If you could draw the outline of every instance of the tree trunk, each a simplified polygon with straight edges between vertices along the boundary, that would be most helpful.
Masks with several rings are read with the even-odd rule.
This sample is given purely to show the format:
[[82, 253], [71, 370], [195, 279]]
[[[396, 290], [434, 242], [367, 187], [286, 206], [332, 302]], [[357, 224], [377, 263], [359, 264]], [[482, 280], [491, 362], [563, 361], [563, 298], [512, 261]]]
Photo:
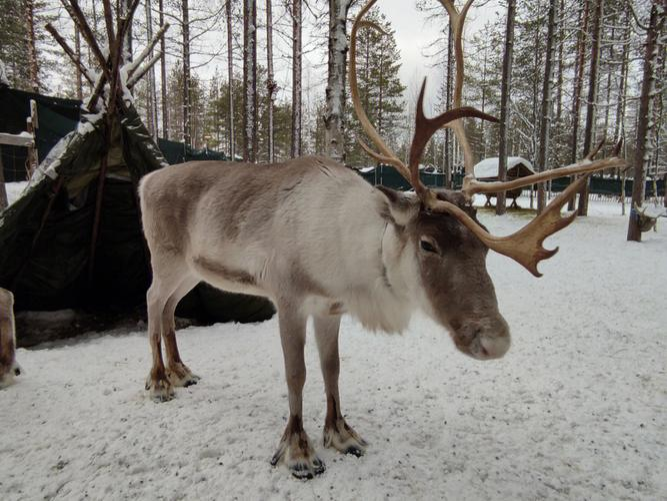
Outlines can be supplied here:
[[[592, 38], [591, 59], [589, 75], [589, 89], [587, 103], [587, 108], [586, 127], [584, 135], [584, 141], [583, 156], [586, 156], [592, 150], [595, 131], [596, 107], [598, 84], [598, 74], [600, 47], [601, 30], [604, 0], [596, 0], [596, 7], [593, 19], [592, 32]], [[586, 217], [588, 209], [589, 187], [589, 182], [587, 182], [580, 192], [578, 210], [578, 214]]]
[[292, 70], [292, 110], [291, 133], [291, 157], [294, 158], [301, 155], [301, 138], [302, 132], [301, 128], [302, 122], [301, 110], [302, 104], [302, 0], [292, 0], [293, 37], [292, 44], [293, 65]]
[[[157, 102], [156, 97], [155, 74], [154, 67], [151, 67], [147, 76], [148, 91], [147, 100], [147, 127], [152, 137], [157, 139]], [[153, 37], [152, 14], [151, 6], [148, 0], [145, 5], [146, 25], [146, 31], [147, 43], [150, 43]], [[149, 56], [152, 60], [153, 54], [153, 50], [151, 50]]]
[[[5, 183], [4, 172], [4, 167], [2, 159], [2, 148], [0, 148], [0, 212], [5, 209], [8, 205], [8, 200]], [[0, 85], [2, 82], [0, 79]]]
[[256, 163], [257, 125], [257, 92], [256, 81], [257, 77], [256, 54], [257, 27], [256, 20], [256, 0], [244, 0], [244, 11], [243, 15], [244, 21], [244, 117], [243, 115], [244, 129], [243, 143], [244, 151], [243, 155], [244, 161]]
[[[162, 123], [162, 134], [165, 139], [169, 139], [169, 112], [167, 102], [167, 85], [166, 62], [166, 46], [165, 37], [162, 37], [160, 43], [161, 51], [160, 66], [161, 88], [161, 101]], [[163, 0], [159, 0], [159, 20], [160, 26], [164, 26], [164, 9]]]
[[[76, 77], [76, 95], [78, 100], [82, 101], [83, 97], [83, 82], [81, 68], [78, 64], [75, 65]], [[81, 41], [80, 32], [78, 24], [74, 23], [75, 49], [75, 53], [78, 60], [82, 62], [81, 49]]]
[[660, 4], [662, 0], [653, 0], [652, 4], [649, 24], [646, 37], [646, 44], [638, 120], [637, 137], [634, 164], [634, 172], [632, 202], [629, 221], [627, 239], [629, 241], [641, 241], [638, 215], [634, 207], [642, 207], [644, 200], [646, 165], [650, 159], [647, 149], [647, 140], [651, 134], [649, 121], [651, 113], [652, 94], [655, 90], [655, 69], [660, 48], [658, 37], [662, 30], [665, 20], [665, 11]]
[[[505, 181], [507, 176], [507, 159], [508, 155], [507, 142], [507, 131], [510, 120], [509, 98], [511, 90], [514, 37], [514, 27], [516, 12], [516, 0], [508, 0], [508, 6], [506, 26], [505, 49], [504, 48], [502, 75], [500, 112], [499, 151], [499, 168], [498, 173], [499, 181]], [[501, 192], [497, 194], [496, 209], [496, 215], [506, 214], [506, 192]]]
[[228, 150], [229, 158], [234, 162], [235, 156], [235, 142], [234, 119], [233, 77], [233, 49], [232, 26], [232, 0], [227, 0], [226, 6], [227, 42], [227, 52], [228, 74], [228, 114], [227, 118], [228, 128]]
[[[549, 147], [550, 131], [552, 116], [552, 103], [553, 99], [552, 92], [553, 69], [554, 63], [554, 47], [553, 40], [556, 29], [558, 0], [551, 0], [549, 7], [545, 70], [543, 83], [540, 125], [540, 143], [538, 155], [537, 167], [539, 172], [547, 170]], [[542, 213], [546, 205], [545, 183], [539, 183], [537, 193], [538, 214]]]
[[[444, 110], [450, 109], [452, 103], [453, 83], [454, 62], [453, 53], [453, 35], [450, 23], [447, 23], [448, 42], [447, 49], [446, 87], [445, 105]], [[453, 188], [452, 178], [454, 165], [453, 154], [453, 132], [448, 126], [445, 130], [445, 188]], [[509, 0], [513, 2], [516, 0]]]
[[38, 59], [37, 60], [34, 13], [35, 8], [33, 0], [26, 0], [25, 3], [26, 27], [27, 32], [26, 36], [29, 68], [29, 77], [31, 90], [36, 93], [38, 93], [40, 89]]
[[325, 146], [327, 156], [343, 164], [345, 160], [344, 135], [345, 126], [344, 113], [345, 107], [346, 63], [347, 53], [349, 48], [347, 37], [347, 17], [350, 5], [352, 0], [329, 0], [329, 28], [328, 51], [328, 76], [326, 92], [326, 111], [323, 118], [325, 126]]
[[[539, 127], [538, 123], [539, 117], [538, 92], [539, 72], [540, 74], [539, 61], [540, 39], [541, 32], [537, 28], [535, 32], [533, 60], [534, 58], [532, 85], [532, 113], [531, 122], [533, 125], [531, 136], [531, 161], [535, 164], [537, 160], [539, 137]], [[530, 209], [534, 209], [534, 199], [532, 190], [531, 188]]]
[[190, 48], [189, 0], [182, 0], [182, 33], [183, 55], [183, 141], [186, 147], [192, 147], [192, 133], [190, 113], [191, 111], [191, 93], [190, 89], [191, 83]]
[[564, 16], [564, 0], [559, 0], [558, 44], [558, 59], [557, 57], [558, 68], [556, 82], [556, 107], [555, 122], [557, 126], [559, 126], [562, 116], [563, 93], [564, 69], [564, 49], [565, 41]]
[[[580, 28], [577, 43], [577, 56], [575, 72], [573, 97], [572, 126], [572, 137], [570, 163], [573, 164], [577, 162], [578, 156], [578, 140], [580, 120], [581, 100], [581, 95], [583, 87], [583, 75], [585, 60], [585, 51], [587, 43], [587, 39], [589, 16], [590, 0], [584, 0], [583, 12], [579, 24]], [[575, 207], [575, 196], [568, 203], [568, 210], [572, 211]]]
[[[122, 60], [124, 64], [128, 63], [132, 61], [132, 20], [130, 20], [130, 24], [126, 30], [125, 34], [125, 38], [122, 45]], [[130, 9], [133, 0], [121, 0], [119, 5], [120, 9], [120, 13], [122, 17], [126, 17]]]
[[277, 90], [277, 84], [274, 79], [273, 56], [272, 22], [272, 4], [271, 0], [266, 0], [267, 30], [267, 93], [268, 103], [267, 101], [268, 111], [268, 161], [275, 164], [274, 137], [274, 109], [275, 93]]

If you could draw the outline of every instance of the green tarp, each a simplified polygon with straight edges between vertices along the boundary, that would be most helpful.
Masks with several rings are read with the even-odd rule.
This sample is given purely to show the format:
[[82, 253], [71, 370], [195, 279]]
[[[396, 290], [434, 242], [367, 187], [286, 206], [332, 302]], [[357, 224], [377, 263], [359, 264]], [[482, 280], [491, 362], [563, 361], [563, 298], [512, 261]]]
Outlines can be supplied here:
[[[385, 165], [380, 165], [375, 168], [360, 172], [363, 178], [373, 185], [380, 185], [399, 190], [408, 190], [412, 187], [394, 167]], [[620, 196], [622, 180], [618, 179], [591, 177], [590, 192], [596, 194], [614, 196]], [[444, 175], [437, 173], [420, 172], [420, 178], [426, 186], [434, 188], [444, 187]], [[552, 191], [559, 192], [564, 190], [571, 181], [567, 178], [559, 178], [552, 181]], [[657, 197], [663, 197], [665, 192], [664, 179], [659, 179], [656, 183]], [[453, 174], [453, 188], [458, 188], [462, 187], [463, 176], [459, 174]], [[625, 190], [626, 196], [630, 196], [632, 192], [633, 180], [625, 180]], [[653, 181], [646, 181], [646, 193], [653, 195], [654, 191]]]
[[[91, 248], [100, 164], [105, 144], [106, 122], [101, 116], [83, 116], [76, 129], [63, 138], [49, 153], [34, 176], [27, 191], [0, 215], [0, 286], [15, 292], [17, 310], [54, 310], [66, 308], [82, 308], [90, 311], [121, 312], [136, 308], [144, 310], [146, 291], [150, 282], [149, 253], [142, 234], [136, 187], [142, 175], [168, 165], [133, 107], [128, 104], [121, 123], [113, 123], [110, 132], [113, 146], [107, 154], [108, 162], [94, 266], [90, 274]], [[267, 299], [225, 293], [201, 284], [184, 299], [179, 314], [207, 322], [232, 320], [241, 321], [257, 321], [270, 318], [275, 310]]]

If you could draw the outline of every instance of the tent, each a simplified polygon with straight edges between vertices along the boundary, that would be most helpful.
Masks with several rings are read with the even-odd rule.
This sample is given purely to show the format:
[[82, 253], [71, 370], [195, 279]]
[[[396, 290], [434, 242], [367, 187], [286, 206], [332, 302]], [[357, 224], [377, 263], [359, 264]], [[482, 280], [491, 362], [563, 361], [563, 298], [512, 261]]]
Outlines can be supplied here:
[[[122, 19], [107, 58], [102, 54], [94, 39], [88, 41], [108, 69], [93, 79], [90, 72], [77, 61], [96, 89], [85, 105], [77, 126], [54, 146], [39, 166], [22, 196], [0, 214], [0, 285], [14, 292], [17, 310], [52, 310], [71, 308], [121, 313], [142, 307], [150, 280], [149, 252], [142, 233], [137, 192], [138, 181], [145, 174], [168, 164], [138, 115], [128, 88], [133, 74], [146, 73], [140, 66], [142, 56], [129, 68], [120, 65], [120, 42], [128, 22]], [[185, 298], [178, 314], [196, 317], [203, 321], [259, 321], [271, 317], [275, 310], [267, 299], [228, 294], [200, 285]], [[70, 0], [75, 21], [83, 33], [90, 31], [75, 1]], [[146, 64], [153, 64], [157, 59], [153, 58]]]

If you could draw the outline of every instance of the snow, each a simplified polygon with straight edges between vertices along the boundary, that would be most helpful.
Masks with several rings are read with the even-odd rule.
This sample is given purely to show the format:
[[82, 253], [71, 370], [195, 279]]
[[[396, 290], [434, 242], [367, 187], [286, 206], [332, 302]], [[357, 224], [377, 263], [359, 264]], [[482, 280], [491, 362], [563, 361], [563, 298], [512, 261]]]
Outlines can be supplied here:
[[11, 182], [5, 183], [8, 201], [8, 205], [10, 205], [20, 197], [29, 184], [26, 180], [21, 182]]
[[[507, 258], [490, 252], [487, 263], [497, 291], [500, 308], [512, 328], [513, 345], [505, 359], [482, 363], [458, 354], [445, 331], [420, 315], [403, 335], [371, 334], [345, 316], [341, 333], [341, 406], [350, 424], [371, 444], [365, 457], [344, 456], [320, 446], [326, 403], [311, 329], [305, 354], [309, 372], [304, 394], [304, 425], [328, 470], [310, 482], [294, 480], [283, 465], [272, 469], [269, 462], [287, 421], [287, 401], [277, 320], [255, 325], [223, 324], [179, 330], [181, 356], [202, 379], [196, 386], [178, 390], [175, 401], [155, 405], [142, 388], [151, 363], [145, 326], [17, 351], [17, 357], [24, 370], [17, 383], [1, 392], [0, 487], [3, 499], [317, 499], [587, 499], [665, 499], [667, 492], [667, 382], [665, 366], [667, 312], [663, 285], [667, 274], [667, 233], [646, 233], [642, 244], [626, 242], [627, 217], [607, 214], [605, 207], [547, 240], [547, 248], [560, 246], [559, 254], [539, 266], [545, 277], [537, 279]], [[510, 234], [528, 221], [523, 215], [495, 216], [480, 210], [480, 218], [495, 234]]]
[[1, 59], [0, 62], [0, 85], [2, 85], [9, 86], [10, 84], [6, 74], [6, 67], [3, 61]]
[[[499, 157], [491, 157], [483, 160], [476, 164], [473, 171], [476, 178], [480, 179], [498, 177], [498, 169]], [[535, 172], [531, 163], [531, 162], [521, 157], [507, 157], [507, 169], [508, 171], [520, 164], [524, 164], [530, 171]]]

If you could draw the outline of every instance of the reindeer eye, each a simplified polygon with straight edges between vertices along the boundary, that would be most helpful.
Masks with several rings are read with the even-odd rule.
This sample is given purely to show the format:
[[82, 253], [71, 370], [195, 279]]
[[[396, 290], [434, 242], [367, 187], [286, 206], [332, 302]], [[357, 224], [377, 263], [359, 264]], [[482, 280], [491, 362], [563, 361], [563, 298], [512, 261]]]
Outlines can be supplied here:
[[427, 252], [435, 253], [439, 253], [438, 252], [434, 245], [428, 241], [426, 240], [421, 240], [420, 243], [421, 249]]

